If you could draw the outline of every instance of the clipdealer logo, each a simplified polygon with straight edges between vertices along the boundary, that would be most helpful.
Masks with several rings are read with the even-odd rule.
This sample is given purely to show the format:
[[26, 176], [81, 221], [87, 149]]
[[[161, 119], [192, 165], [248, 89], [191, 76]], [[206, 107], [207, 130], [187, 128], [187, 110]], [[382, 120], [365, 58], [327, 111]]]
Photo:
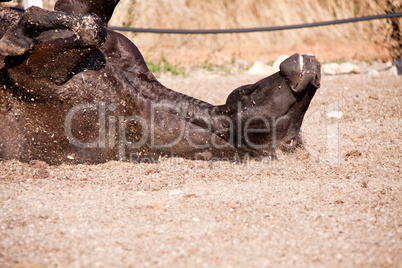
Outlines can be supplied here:
[[340, 135], [343, 113], [340, 109], [340, 101], [337, 100], [333, 102], [322, 106], [318, 109], [314, 111], [304, 118], [303, 124], [301, 129], [301, 133], [304, 147], [312, 156], [320, 161], [331, 166], [340, 166]]
[[[200, 153], [196, 153], [194, 159], [208, 159], [215, 163], [219, 160], [209, 157], [205, 157], [202, 152], [210, 148], [221, 150], [233, 145], [230, 144], [244, 145], [257, 150], [275, 147], [276, 143], [276, 128], [283, 120], [287, 120], [287, 116], [267, 118], [259, 116], [250, 117], [246, 120], [241, 120], [241, 114], [237, 115], [235, 120], [231, 117], [222, 115], [213, 117], [215, 121], [225, 122], [225, 128], [214, 129], [210, 121], [204, 119], [202, 128], [196, 128], [189, 126], [194, 124], [194, 119], [185, 118], [179, 108], [173, 105], [161, 103], [152, 105], [150, 112], [150, 118], [146, 119], [137, 115], [127, 116], [117, 115], [117, 105], [102, 102], [90, 104], [86, 103], [77, 105], [71, 108], [67, 114], [64, 124], [65, 134], [70, 143], [78, 148], [87, 149], [101, 148], [118, 149], [118, 158], [125, 161], [130, 154], [130, 161], [136, 162], [143, 161], [137, 152], [139, 148], [146, 146], [165, 151], [183, 141]], [[178, 116], [175, 122], [174, 133], [170, 133], [166, 126], [166, 135], [162, 137], [156, 128], [163, 128], [165, 112]], [[90, 117], [91, 123], [95, 119], [96, 126], [92, 127], [91, 138], [84, 138], [80, 133], [86, 132], [85, 117], [82, 121], [84, 115]], [[266, 143], [256, 144], [249, 139], [251, 134], [266, 133], [270, 135], [270, 139], [267, 139]], [[135, 124], [137, 131], [134, 141], [128, 130], [129, 124]], [[216, 135], [205, 135], [211, 139], [202, 141], [196, 135], [203, 132], [208, 132]], [[222, 142], [219, 137], [219, 133], [226, 132], [230, 133], [228, 142]], [[262, 122], [262, 127], [256, 130], [252, 127], [255, 122]], [[237, 161], [242, 158], [238, 155], [235, 159], [226, 159], [230, 161]], [[81, 123], [77, 126], [74, 122], [81, 119]], [[245, 159], [249, 161], [253, 158], [245, 155]], [[241, 102], [239, 105], [239, 110], [241, 110]], [[284, 167], [283, 162], [279, 166]]]

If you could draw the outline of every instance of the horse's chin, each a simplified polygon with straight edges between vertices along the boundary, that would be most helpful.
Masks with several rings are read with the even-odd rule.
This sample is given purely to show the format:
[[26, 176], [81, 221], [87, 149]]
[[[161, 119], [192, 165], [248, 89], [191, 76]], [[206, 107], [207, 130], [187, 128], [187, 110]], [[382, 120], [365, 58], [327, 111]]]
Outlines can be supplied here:
[[284, 152], [294, 152], [298, 147], [302, 146], [302, 142], [300, 137], [298, 134], [297, 136], [285, 139], [280, 142], [279, 141], [278, 147]]

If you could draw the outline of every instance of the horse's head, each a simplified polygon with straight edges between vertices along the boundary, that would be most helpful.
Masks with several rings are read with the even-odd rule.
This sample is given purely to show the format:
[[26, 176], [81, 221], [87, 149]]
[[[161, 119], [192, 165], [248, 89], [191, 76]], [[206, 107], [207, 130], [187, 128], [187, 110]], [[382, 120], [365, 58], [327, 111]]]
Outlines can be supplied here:
[[298, 136], [304, 115], [317, 89], [320, 85], [321, 73], [321, 66], [314, 56], [295, 54], [283, 62], [280, 66], [281, 71], [252, 85], [248, 85], [238, 88], [229, 95], [225, 106], [223, 106], [232, 117], [233, 124], [232, 128], [233, 132], [231, 136], [234, 143], [238, 146], [265, 152], [270, 150], [277, 145], [282, 145], [286, 148], [291, 149], [296, 147], [299, 142]]

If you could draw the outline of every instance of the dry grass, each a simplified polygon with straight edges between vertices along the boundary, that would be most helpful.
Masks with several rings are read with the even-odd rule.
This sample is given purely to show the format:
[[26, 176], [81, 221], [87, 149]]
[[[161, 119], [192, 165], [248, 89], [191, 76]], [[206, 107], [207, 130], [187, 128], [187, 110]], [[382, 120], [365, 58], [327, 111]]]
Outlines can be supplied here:
[[[400, 53], [394, 51], [399, 49], [397, 42], [391, 38], [393, 29], [389, 20], [374, 20], [363, 22], [314, 28], [263, 33], [215, 35], [178, 35], [144, 34], [125, 33], [130, 39], [138, 45], [147, 60], [159, 62], [165, 59], [177, 65], [193, 65], [206, 62], [220, 65], [230, 62], [232, 58], [241, 59], [249, 61], [266, 61], [275, 60], [279, 55], [286, 54], [290, 55], [295, 52], [315, 54], [320, 60], [355, 59], [371, 61], [379, 59], [385, 61], [390, 60], [392, 55]], [[279, 0], [266, 1], [254, 0], [236, 0], [224, 1], [210, 0], [206, 1], [188, 0], [150, 0], [146, 1], [128, 0], [121, 0], [109, 25], [151, 28], [186, 29], [214, 29], [260, 27], [286, 25], [324, 21], [377, 14], [383, 14], [387, 10], [393, 12], [402, 12], [402, 3], [398, 0], [355, 0], [351, 1], [343, 0], [321, 0], [317, 1], [309, 0], [298, 1], [294, 0], [283, 1]], [[55, 0], [44, 0], [44, 7], [51, 10], [54, 6]], [[402, 18], [395, 21], [401, 26]]]
[[[340, 1], [327, 0], [315, 1], [308, 0], [300, 1], [282, 1], [278, 0], [270, 1], [249, 0], [217, 1], [212, 0], [208, 1], [183, 0], [169, 1], [137, 1], [123, 0], [119, 5], [110, 24], [149, 28], [193, 29], [230, 28], [240, 28], [287, 25], [323, 21], [384, 13], [386, 6], [385, 0], [381, 1], [370, 0]], [[270, 55], [272, 48], [286, 47], [289, 52], [281, 50], [281, 53], [292, 54], [292, 49], [302, 50], [309, 53], [322, 54], [322, 58], [356, 58], [365, 60], [382, 59], [389, 59], [387, 39], [390, 35], [392, 29], [385, 19], [373, 21], [315, 28], [264, 33], [237, 34], [223, 35], [198, 35], [194, 36], [180, 35], [128, 34], [131, 39], [151, 57], [170, 56], [177, 56], [177, 51], [182, 50], [180, 54], [193, 53], [197, 51], [206, 54], [212, 50], [212, 59], [219, 51], [226, 56], [232, 56], [242, 58], [243, 53], [246, 58], [250, 54], [249, 50], [258, 50], [257, 54]], [[325, 54], [322, 50], [334, 50], [333, 43], [340, 46], [345, 45], [345, 50], [353, 50], [353, 53], [338, 51]], [[210, 59], [211, 55], [207, 56], [202, 57]], [[275, 52], [271, 57], [277, 57]]]
[[[198, 1], [194, 0], [180, 1], [137, 1], [123, 0], [119, 5], [111, 22], [112, 25], [122, 25], [139, 27], [168, 28], [180, 29], [187, 28], [199, 29], [220, 28], [240, 28], [285, 25], [322, 21], [383, 13], [384, 9], [375, 1], [322, 1], [281, 1], [277, 0], [271, 1], [248, 0], [220, 1]], [[372, 39], [377, 37], [373, 33], [378, 33], [379, 30], [384, 31], [384, 21], [374, 21], [366, 23], [359, 23], [355, 25], [337, 26], [326, 28], [307, 29], [283, 32], [227, 35], [208, 36], [205, 45], [224, 45], [228, 42], [236, 42], [265, 45], [288, 45], [311, 39], [327, 39], [334, 40], [340, 38]], [[205, 36], [198, 36], [191, 38], [184, 36], [174, 36], [169, 37], [178, 44], [182, 44], [187, 41], [196, 43], [205, 42]], [[156, 35], [147, 35], [145, 40], [157, 43], [161, 37]]]

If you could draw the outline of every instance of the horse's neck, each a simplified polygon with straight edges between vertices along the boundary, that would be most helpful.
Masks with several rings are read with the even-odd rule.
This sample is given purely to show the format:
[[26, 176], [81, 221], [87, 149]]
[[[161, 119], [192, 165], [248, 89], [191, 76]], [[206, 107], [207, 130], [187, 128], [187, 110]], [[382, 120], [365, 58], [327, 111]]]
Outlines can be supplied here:
[[224, 128], [222, 119], [216, 106], [206, 102], [167, 88], [157, 81], [154, 81], [141, 81], [136, 91], [137, 96], [133, 96], [134, 98], [138, 97], [145, 98], [150, 105], [161, 109], [169, 110], [172, 112], [176, 113], [187, 121], [204, 128], [214, 131]]

